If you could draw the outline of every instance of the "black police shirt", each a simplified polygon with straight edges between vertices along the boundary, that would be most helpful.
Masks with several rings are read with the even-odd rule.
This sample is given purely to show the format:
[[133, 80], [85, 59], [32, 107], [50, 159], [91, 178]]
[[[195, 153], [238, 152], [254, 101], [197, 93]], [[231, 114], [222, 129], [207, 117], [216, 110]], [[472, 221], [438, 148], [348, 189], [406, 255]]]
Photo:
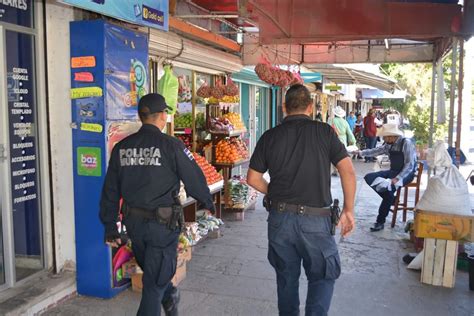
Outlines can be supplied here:
[[138, 132], [129, 136], [116, 144], [112, 151], [102, 193], [100, 217], [106, 228], [106, 232], [116, 232], [116, 223], [119, 207], [120, 197], [130, 206], [147, 210], [153, 210], [160, 206], [172, 206], [175, 202], [174, 198], [180, 190], [180, 180], [184, 182], [186, 193], [202, 203], [204, 208], [214, 211], [213, 201], [203, 173], [195, 161], [191, 153], [180, 140], [163, 133], [154, 125], [144, 124]]
[[268, 170], [271, 179], [268, 190], [268, 196], [272, 201], [319, 207], [324, 207], [332, 205], [330, 163], [336, 165], [341, 160], [348, 156], [345, 146], [340, 142], [334, 129], [328, 124], [311, 120], [310, 116], [302, 115], [290, 115], [283, 120], [282, 124], [264, 133], [258, 142], [250, 162], [250, 168], [263, 174]]

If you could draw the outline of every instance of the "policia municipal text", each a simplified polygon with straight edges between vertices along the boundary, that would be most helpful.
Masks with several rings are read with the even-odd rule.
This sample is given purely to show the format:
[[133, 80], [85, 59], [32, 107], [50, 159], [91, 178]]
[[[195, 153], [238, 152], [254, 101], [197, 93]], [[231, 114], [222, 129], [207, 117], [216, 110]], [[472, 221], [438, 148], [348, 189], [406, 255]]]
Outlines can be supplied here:
[[214, 212], [214, 205], [204, 175], [194, 160], [192, 155], [179, 140], [160, 132], [166, 125], [168, 108], [163, 97], [158, 94], [148, 94], [140, 99], [138, 107], [139, 115], [143, 125], [139, 131], [121, 141], [113, 148], [102, 193], [100, 217], [105, 229], [105, 240], [107, 244], [116, 247], [122, 243], [116, 227], [120, 200], [123, 199], [122, 209], [123, 223], [132, 242], [132, 248], [138, 264], [143, 269], [143, 290], [138, 315], [154, 316], [161, 314], [161, 303], [167, 315], [178, 315], [179, 290], [171, 285], [171, 280], [176, 270], [178, 239], [181, 227], [184, 223], [182, 208], [177, 197], [180, 187], [180, 180], [183, 181], [187, 193], [202, 203], [204, 208]]
[[[307, 315], [326, 315], [329, 309], [335, 282], [341, 271], [339, 253], [332, 233], [338, 217], [337, 207], [332, 207], [330, 164], [335, 165], [340, 174], [344, 195], [344, 204], [339, 223], [342, 235], [346, 236], [355, 228], [353, 211], [356, 184], [354, 171], [351, 160], [333, 128], [328, 124], [311, 120], [312, 100], [309, 91], [302, 85], [294, 85], [286, 92], [284, 110], [287, 116], [280, 125], [266, 132], [259, 140], [252, 156], [247, 177], [248, 184], [266, 195], [265, 202], [268, 214], [269, 261], [276, 271], [277, 279], [278, 307], [281, 316], [299, 315], [299, 280], [302, 262], [308, 281], [308, 289], [305, 309]], [[263, 177], [267, 170], [271, 179], [269, 184]]]

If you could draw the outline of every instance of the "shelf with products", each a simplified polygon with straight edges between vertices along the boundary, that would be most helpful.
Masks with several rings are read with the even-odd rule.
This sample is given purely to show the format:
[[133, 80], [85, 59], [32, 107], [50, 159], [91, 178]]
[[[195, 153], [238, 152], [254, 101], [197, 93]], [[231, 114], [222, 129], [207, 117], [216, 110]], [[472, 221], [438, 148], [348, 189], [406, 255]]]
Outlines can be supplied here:
[[224, 201], [226, 205], [225, 211], [230, 212], [244, 212], [249, 209], [251, 209], [255, 206], [258, 195], [256, 191], [249, 186], [246, 181], [246, 178], [242, 176], [234, 176], [228, 181], [227, 186], [228, 186], [224, 197]]

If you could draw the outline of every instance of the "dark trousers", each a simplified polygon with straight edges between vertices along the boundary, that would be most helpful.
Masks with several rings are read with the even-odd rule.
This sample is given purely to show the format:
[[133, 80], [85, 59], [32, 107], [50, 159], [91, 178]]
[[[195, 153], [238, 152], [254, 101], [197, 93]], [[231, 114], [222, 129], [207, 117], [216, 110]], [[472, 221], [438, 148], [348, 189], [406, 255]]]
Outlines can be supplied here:
[[[391, 206], [394, 203], [396, 190], [394, 185], [392, 185], [392, 191], [384, 190], [379, 192], [374, 188], [372, 187], [379, 195], [382, 199], [379, 209], [377, 219], [377, 223], [385, 223], [387, 215], [389, 214]], [[399, 173], [398, 171], [386, 170], [382, 170], [384, 171], [375, 172], [367, 174], [364, 178], [369, 187], [377, 177], [381, 177], [387, 179], [392, 179], [396, 177]], [[414, 171], [409, 176], [405, 178], [403, 182], [403, 186], [413, 181], [414, 177]]]
[[306, 301], [306, 315], [327, 315], [333, 293], [335, 281], [341, 273], [340, 260], [334, 237], [330, 234], [331, 222], [329, 217], [308, 216], [276, 211], [270, 211], [268, 219], [268, 235], [269, 243], [268, 260], [275, 270], [277, 278], [278, 304], [279, 314], [287, 316], [299, 315], [299, 281], [302, 262], [308, 282], [308, 289]]
[[171, 291], [173, 288], [171, 280], [176, 271], [177, 259], [177, 247], [179, 234], [179, 230], [172, 231], [162, 224], [154, 220], [150, 220], [137, 217], [129, 216], [124, 221], [129, 236], [132, 242], [132, 249], [138, 264], [143, 271], [143, 283], [142, 296], [139, 309], [137, 315], [144, 316], [152, 316], [161, 315], [161, 303], [167, 301], [170, 297]]
[[[366, 145], [366, 149], [372, 149], [376, 147], [377, 141], [377, 137], [370, 137], [364, 136], [365, 141]], [[375, 158], [371, 157], [367, 157], [366, 156], [365, 161], [375, 161]]]

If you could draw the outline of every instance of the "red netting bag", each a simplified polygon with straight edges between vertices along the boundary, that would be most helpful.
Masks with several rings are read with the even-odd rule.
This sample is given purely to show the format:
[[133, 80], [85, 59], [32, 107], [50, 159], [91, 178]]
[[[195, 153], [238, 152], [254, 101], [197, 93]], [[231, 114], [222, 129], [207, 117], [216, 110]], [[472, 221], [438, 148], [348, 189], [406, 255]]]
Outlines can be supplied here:
[[211, 97], [211, 94], [212, 88], [208, 86], [206, 82], [197, 90], [196, 95], [202, 98], [207, 98]]
[[221, 99], [223, 98], [225, 94], [224, 93], [224, 88], [220, 82], [219, 82], [211, 89], [211, 93], [212, 97], [213, 97], [220, 100]]
[[228, 76], [227, 84], [224, 87], [224, 94], [231, 97], [236, 96], [239, 94], [239, 88], [232, 80], [230, 76]]

